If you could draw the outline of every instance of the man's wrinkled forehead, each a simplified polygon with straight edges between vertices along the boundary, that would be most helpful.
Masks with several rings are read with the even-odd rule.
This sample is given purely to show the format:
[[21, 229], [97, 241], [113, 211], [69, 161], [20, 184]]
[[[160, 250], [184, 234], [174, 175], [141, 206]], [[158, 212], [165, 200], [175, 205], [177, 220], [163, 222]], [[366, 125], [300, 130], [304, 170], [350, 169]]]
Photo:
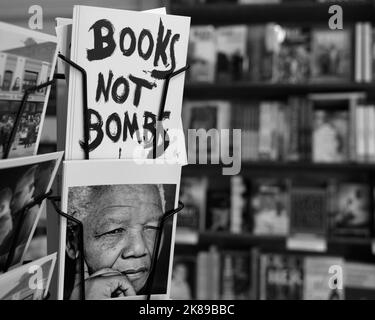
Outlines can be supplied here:
[[110, 206], [113, 207], [120, 206], [133, 206], [138, 203], [139, 205], [144, 204], [151, 204], [156, 206], [162, 209], [162, 206], [160, 196], [158, 189], [156, 185], [113, 185], [111, 186], [107, 186], [92, 200], [97, 204], [97, 209]]

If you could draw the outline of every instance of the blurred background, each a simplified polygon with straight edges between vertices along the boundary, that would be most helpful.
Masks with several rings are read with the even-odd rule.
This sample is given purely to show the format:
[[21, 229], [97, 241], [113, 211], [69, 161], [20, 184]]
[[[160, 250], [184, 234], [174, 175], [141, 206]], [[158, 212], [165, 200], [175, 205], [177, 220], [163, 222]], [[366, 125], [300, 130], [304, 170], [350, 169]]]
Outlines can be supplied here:
[[[240, 155], [242, 166], [240, 173], [234, 176], [222, 175], [223, 164], [189, 164], [183, 168], [180, 199], [186, 206], [178, 218], [171, 295], [172, 299], [370, 299], [375, 298], [374, 194], [375, 180], [375, 142], [374, 67], [375, 2], [371, 0], [334, 1], [282, 0], [178, 0], [162, 1], [110, 0], [104, 1], [44, 0], [41, 4], [44, 12], [43, 31], [54, 35], [55, 17], [71, 17], [74, 3], [123, 9], [141, 10], [166, 6], [168, 13], [192, 16], [188, 60], [190, 67], [186, 78], [183, 112], [184, 129], [241, 129], [241, 145], [230, 143], [230, 154]], [[51, 93], [39, 154], [59, 150], [56, 127], [56, 111], [66, 107], [66, 85], [60, 80]], [[0, 20], [27, 27], [31, 2], [27, 0], [1, 1]], [[46, 254], [46, 217], [41, 220], [29, 253], [30, 261]], [[332, 4], [341, 5], [343, 26], [340, 25], [340, 13], [328, 24], [332, 14], [328, 13]], [[211, 155], [220, 152], [220, 141], [213, 139], [209, 151]], [[188, 146], [189, 156], [195, 155], [201, 150]]]

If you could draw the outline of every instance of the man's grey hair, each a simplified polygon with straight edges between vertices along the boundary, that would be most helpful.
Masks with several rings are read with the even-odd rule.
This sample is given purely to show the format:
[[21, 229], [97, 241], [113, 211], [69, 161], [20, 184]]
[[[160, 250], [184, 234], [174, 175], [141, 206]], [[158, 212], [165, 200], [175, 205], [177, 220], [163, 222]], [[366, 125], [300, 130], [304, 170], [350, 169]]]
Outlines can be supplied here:
[[[91, 199], [97, 199], [107, 192], [113, 192], [113, 188], [125, 185], [101, 185], [99, 186], [83, 186], [73, 187], [69, 188], [68, 199], [68, 214], [69, 214], [82, 221], [89, 213], [95, 211], [97, 207], [97, 203]], [[153, 186], [157, 187], [158, 193], [160, 197], [161, 208], [163, 213], [165, 213], [166, 202], [165, 197], [165, 193], [164, 188], [162, 184], [152, 184], [148, 185], [144, 184], [134, 185], [129, 184], [128, 187], [145, 186]]]

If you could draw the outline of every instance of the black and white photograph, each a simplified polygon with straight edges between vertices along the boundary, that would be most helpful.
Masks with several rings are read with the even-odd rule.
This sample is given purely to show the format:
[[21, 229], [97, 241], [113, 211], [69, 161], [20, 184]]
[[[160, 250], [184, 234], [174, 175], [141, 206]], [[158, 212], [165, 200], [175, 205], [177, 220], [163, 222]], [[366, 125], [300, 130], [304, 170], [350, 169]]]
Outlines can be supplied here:
[[[37, 204], [33, 206], [24, 212], [25, 207], [31, 203], [37, 198], [45, 194], [50, 189], [63, 153], [56, 153], [36, 156], [29, 158], [22, 158], [5, 160], [0, 163], [0, 246], [0, 268], [2, 271], [6, 264], [13, 243], [16, 243], [14, 255], [10, 265], [12, 266], [20, 263], [31, 239], [41, 213], [42, 206]], [[16, 234], [17, 229], [20, 231]]]
[[[260, 315], [273, 319], [280, 317], [280, 307], [271, 307], [277, 300], [338, 300], [375, 300], [375, 0], [43, 0], [0, 0], [0, 300], [61, 300], [70, 317], [74, 313], [66, 304], [96, 301], [112, 304], [109, 308], [83, 306], [85, 317], [99, 308], [130, 319], [216, 318], [247, 319]], [[34, 291], [38, 276], [20, 268], [56, 253], [56, 264], [46, 289]], [[323, 314], [319, 307], [297, 314], [300, 318], [315, 312]], [[350, 305], [343, 301], [339, 307], [332, 305], [335, 314]], [[65, 316], [56, 310], [50, 316]], [[34, 204], [47, 191], [48, 196]], [[273, 310], [277, 317], [267, 316]]]
[[[79, 300], [81, 295], [80, 274], [80, 259], [84, 258], [85, 288], [85, 299], [95, 300], [148, 295], [166, 295], [169, 291], [171, 255], [173, 251], [172, 239], [174, 235], [175, 225], [174, 219], [167, 220], [165, 224], [161, 225], [163, 215], [175, 208], [179, 185], [179, 166], [169, 168], [165, 165], [149, 164], [140, 165], [133, 162], [119, 161], [90, 161], [90, 167], [81, 161], [69, 161], [64, 163], [65, 179], [63, 198], [68, 214], [83, 223], [83, 254], [80, 250], [79, 228], [75, 222], [68, 222], [61, 230], [65, 243], [65, 250], [60, 253], [65, 256], [64, 275], [60, 275], [60, 285], [63, 285], [63, 299]], [[154, 252], [157, 236], [160, 231], [162, 236], [159, 252]], [[137, 169], [146, 172], [145, 177], [139, 178], [137, 174], [130, 174]], [[154, 279], [150, 276], [154, 258], [156, 260]], [[106, 175], [98, 174], [98, 169], [106, 171]], [[118, 172], [129, 172], [119, 177]], [[80, 176], [75, 175], [79, 170]], [[101, 180], [100, 184], [95, 183]]]
[[[26, 90], [46, 82], [50, 79], [53, 73], [56, 60], [56, 37], [38, 32], [4, 23], [0, 21], [0, 104], [1, 108], [0, 113], [0, 157], [2, 157], [10, 140], [11, 132], [16, 122], [17, 113], [20, 111], [23, 95]], [[8, 156], [13, 158], [32, 155], [36, 154], [44, 118], [50, 90], [50, 87], [31, 92], [27, 100], [26, 106], [22, 113]]]

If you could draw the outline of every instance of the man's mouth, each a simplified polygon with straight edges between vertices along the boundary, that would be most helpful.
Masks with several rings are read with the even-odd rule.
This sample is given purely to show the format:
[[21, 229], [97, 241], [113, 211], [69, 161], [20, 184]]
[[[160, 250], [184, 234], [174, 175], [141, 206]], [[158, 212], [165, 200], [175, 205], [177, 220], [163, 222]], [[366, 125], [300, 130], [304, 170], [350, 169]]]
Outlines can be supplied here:
[[136, 280], [144, 276], [148, 271], [149, 270], [145, 267], [139, 267], [141, 268], [136, 268], [128, 269], [122, 272], [121, 273], [126, 276], [129, 280]]

